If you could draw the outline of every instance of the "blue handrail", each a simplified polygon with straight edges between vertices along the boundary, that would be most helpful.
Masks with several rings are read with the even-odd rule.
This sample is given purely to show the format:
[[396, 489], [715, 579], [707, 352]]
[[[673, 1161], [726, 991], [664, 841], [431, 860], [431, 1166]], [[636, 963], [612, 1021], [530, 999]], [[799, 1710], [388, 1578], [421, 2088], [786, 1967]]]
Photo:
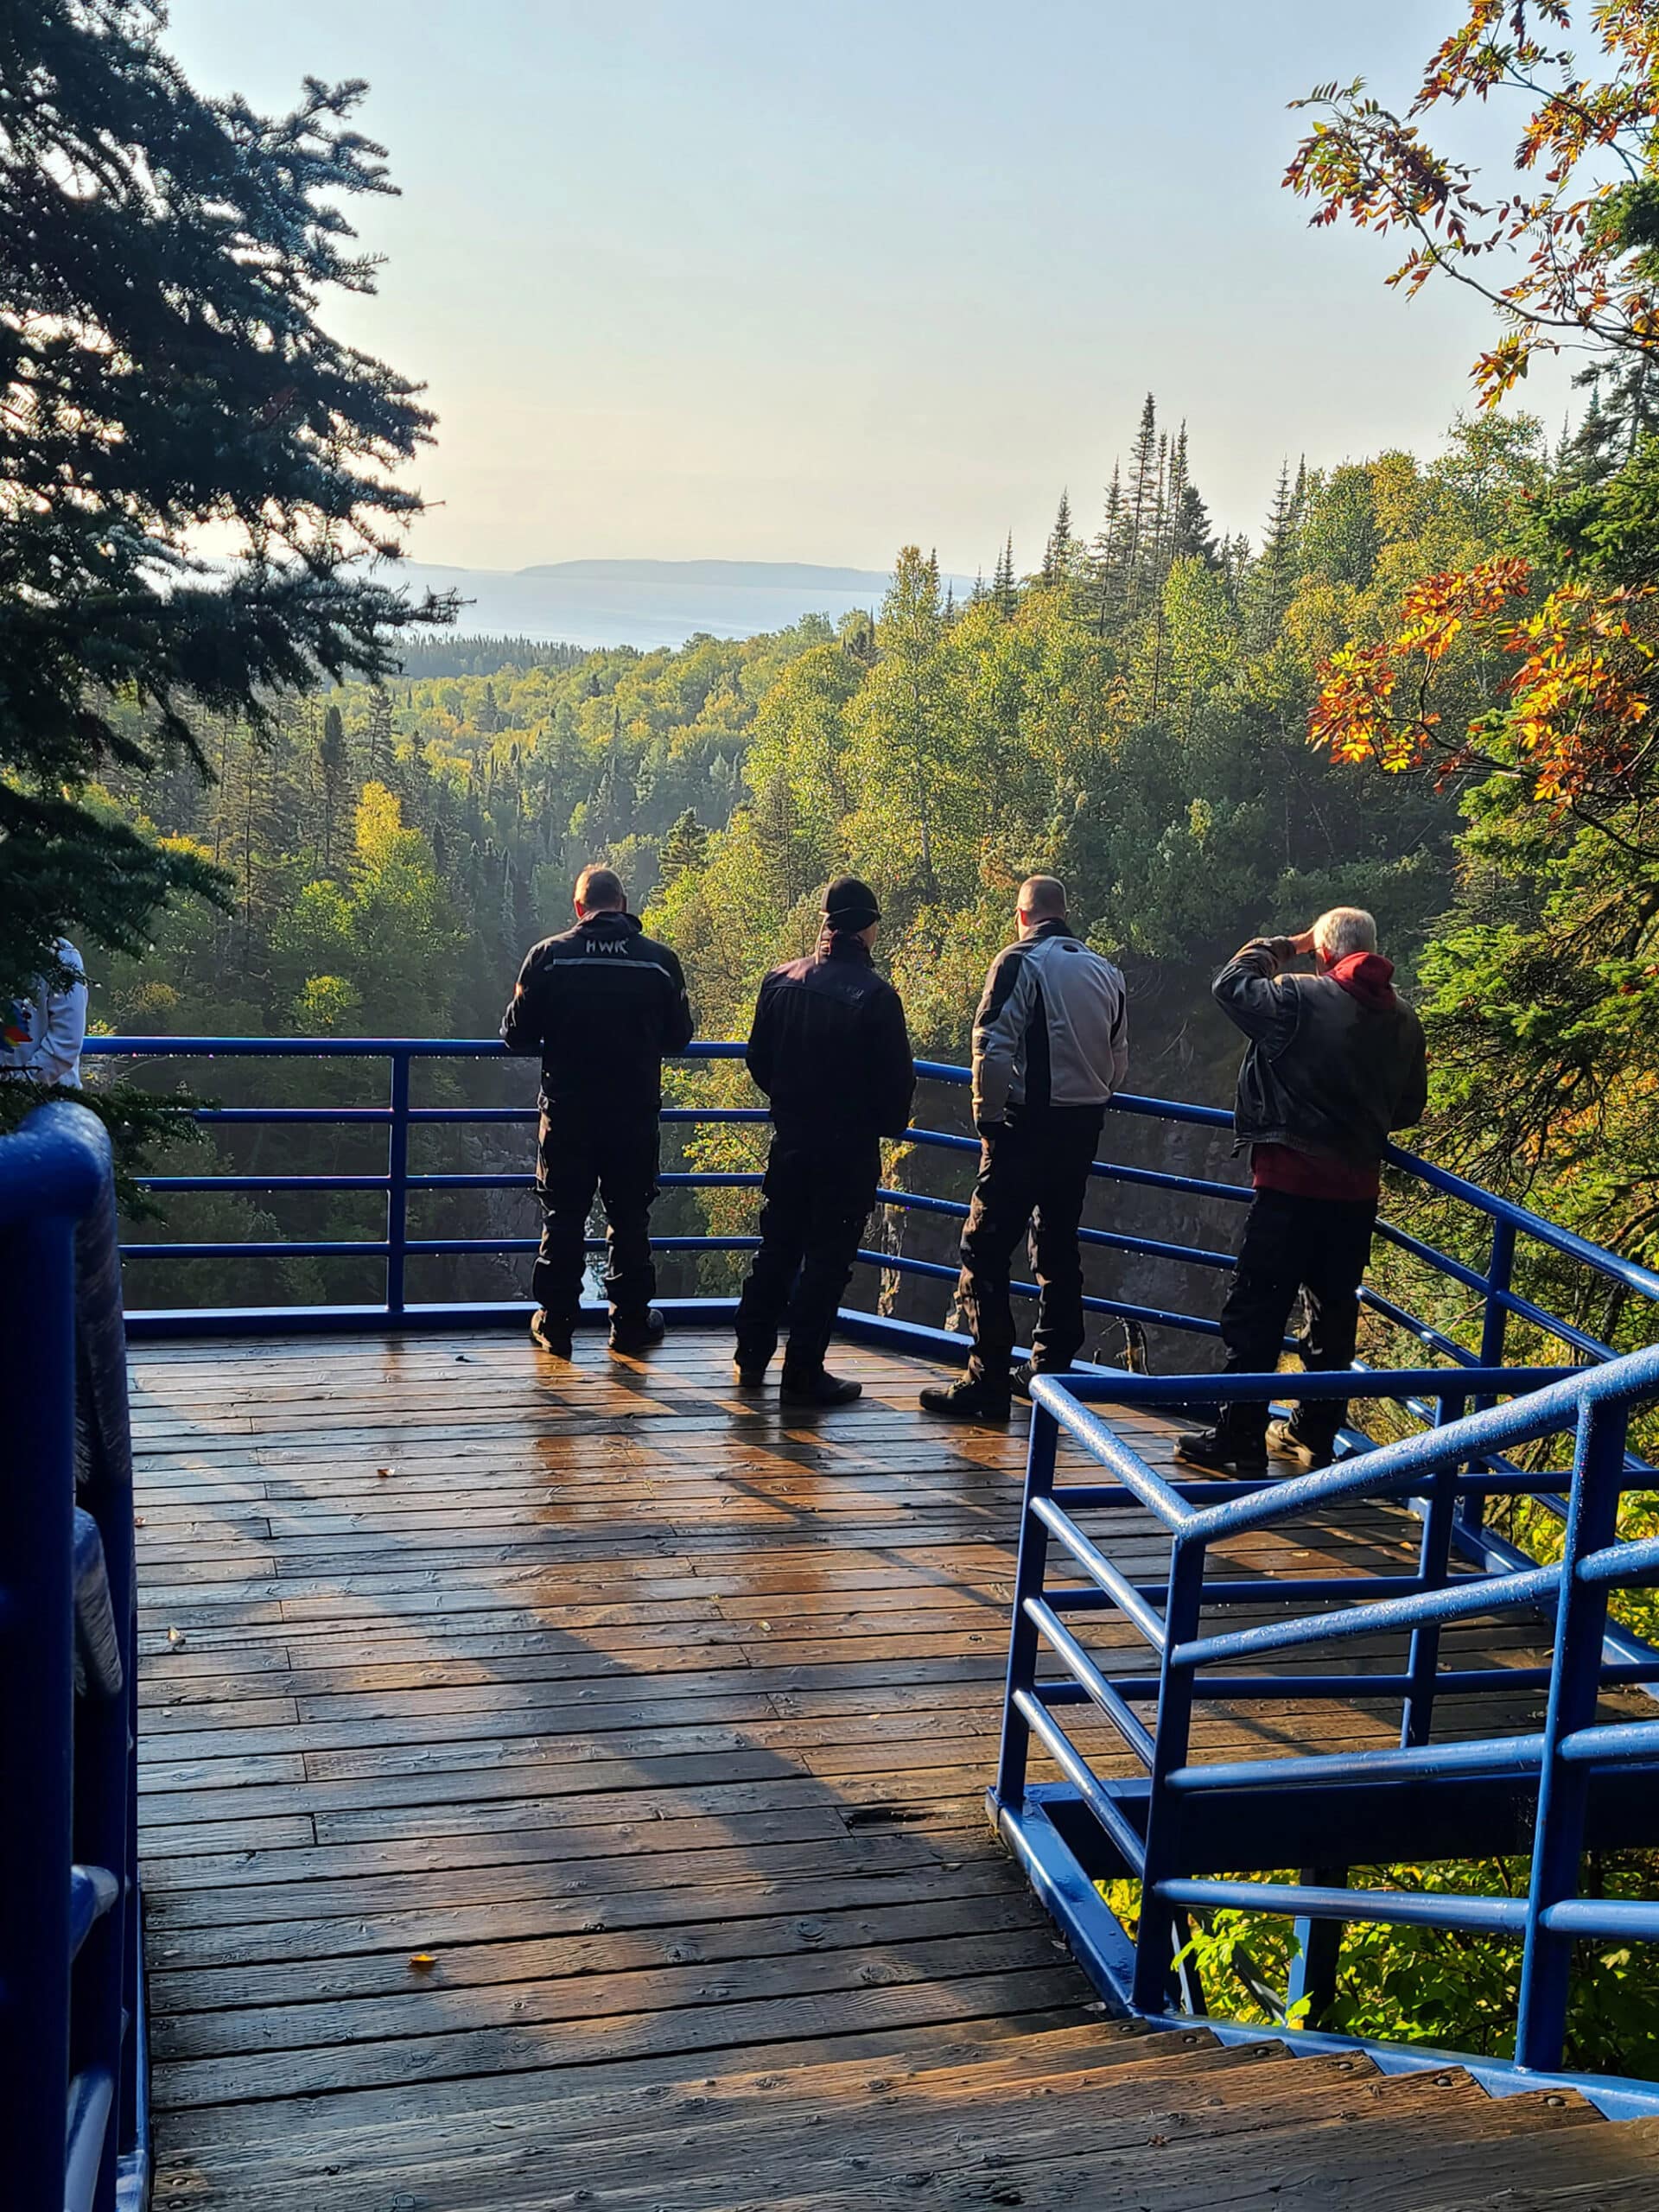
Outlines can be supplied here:
[[[1090, 1408], [1168, 1402], [1172, 1378], [1114, 1375], [1037, 1378], [994, 1814], [1085, 1956], [1145, 2016], [1167, 2016], [1181, 1916], [1187, 1910], [1240, 1907], [1313, 1923], [1378, 1920], [1522, 1936], [1514, 2064], [1529, 2075], [1562, 2066], [1572, 1946], [1579, 1938], [1659, 1939], [1659, 1904], [1577, 1895], [1593, 1780], [1659, 1762], [1659, 1723], [1597, 1724], [1598, 1699], [1617, 1682], [1659, 1681], [1659, 1656], [1609, 1662], [1608, 1590], [1659, 1578], [1659, 1542], [1618, 1539], [1618, 1502], [1633, 1478], [1624, 1440], [1630, 1413], [1659, 1394], [1659, 1346], [1586, 1370], [1427, 1370], [1384, 1376], [1390, 1393], [1484, 1408], [1307, 1475], [1220, 1484], [1168, 1481]], [[1535, 1808], [1528, 1898], [1389, 1893], [1308, 1876], [1293, 1883], [1206, 1876], [1192, 1816], [1205, 1799], [1224, 1799], [1236, 1824], [1255, 1800], [1297, 1798], [1297, 1853], [1308, 1866], [1343, 1866], [1375, 1858], [1376, 1792], [1471, 1783], [1485, 1777], [1531, 1791]], [[1208, 1699], [1291, 1701], [1308, 1694], [1308, 1678], [1267, 1671], [1217, 1676], [1211, 1669], [1402, 1630], [1412, 1639], [1403, 1673], [1351, 1672], [1334, 1678], [1349, 1695], [1399, 1694], [1402, 1724], [1397, 1749], [1215, 1762], [1193, 1758], [1192, 1708]], [[1554, 1611], [1546, 1716], [1538, 1732], [1432, 1742], [1440, 1628], [1473, 1615], [1542, 1606]], [[1399, 1498], [1428, 1491], [1418, 1572], [1397, 1577], [1205, 1579], [1206, 1553], [1217, 1541], [1367, 1498]], [[1459, 1499], [1491, 1486], [1491, 1463], [1514, 1448], [1567, 1431], [1575, 1438], [1561, 1560], [1503, 1573], [1452, 1573], [1452, 1513]], [[1027, 1783], [1032, 1744], [1047, 1751], [1122, 1868], [1141, 1881], [1140, 1930], [1126, 1971], [1124, 1940], [1081, 1866], [1056, 1840], [1061, 1795]], [[1162, 1587], [1132, 1584], [1078, 1522], [1082, 1512], [1128, 1504], [1150, 1511], [1172, 1536], [1169, 1571]], [[1094, 1611], [1103, 1599], [1157, 1655], [1156, 1680], [1106, 1675], [1062, 1621], [1066, 1611]], [[1147, 1777], [1135, 1786], [1102, 1777], [1056, 1715], [1081, 1698], [1108, 1720]], [[1239, 1603], [1281, 1608], [1282, 1617], [1232, 1632], [1200, 1632], [1205, 1610]], [[1208, 1394], [1219, 1402], [1260, 1401], [1282, 1377], [1236, 1375], [1211, 1379]], [[1110, 1478], [1109, 1483], [1057, 1480], [1057, 1449], [1063, 1433]], [[1517, 1671], [1497, 1664], [1458, 1675], [1459, 1694], [1513, 1694]], [[1299, 1376], [1297, 1394], [1308, 1400], [1346, 1395], [1351, 1375]], [[1560, 1474], [1509, 1473], [1510, 1491], [1532, 1496], [1560, 1485]], [[1057, 1589], [1047, 1579], [1056, 1542], [1085, 1587]], [[1052, 1681], [1039, 1674], [1045, 1649], [1062, 1670]], [[1649, 1795], [1649, 1840], [1659, 1841], [1659, 1811]], [[1151, 1730], [1129, 1700], [1154, 1702]]]
[[[1594, 1700], [1600, 1688], [1659, 1688], [1659, 1654], [1605, 1618], [1609, 1586], [1659, 1576], [1659, 1545], [1621, 1545], [1613, 1518], [1621, 1490], [1659, 1481], [1624, 1446], [1625, 1413], [1643, 1385], [1608, 1344], [1515, 1289], [1516, 1247], [1526, 1239], [1648, 1301], [1659, 1300], [1659, 1275], [1397, 1147], [1389, 1158], [1402, 1176], [1481, 1215], [1490, 1226], [1484, 1264], [1472, 1264], [1385, 1220], [1384, 1238], [1478, 1302], [1478, 1348], [1369, 1287], [1360, 1294], [1372, 1314], [1440, 1364], [1297, 1377], [1296, 1395], [1390, 1400], [1429, 1428], [1380, 1451], [1350, 1429], [1338, 1465], [1294, 1481], [1171, 1481], [1147, 1465], [1092, 1408], [1273, 1396], [1284, 1377], [1100, 1374], [1038, 1383], [995, 1805], [1005, 1828], [1087, 1963], [1154, 2016], [1166, 2007], [1173, 1934], [1180, 1913], [1248, 1889], [1252, 1904], [1294, 1913], [1305, 1930], [1370, 1914], [1522, 1932], [1528, 1949], [1519, 2043], [1526, 2067], [1560, 2063], [1566, 1951], [1580, 1933], [1643, 1934], [1659, 1909], [1575, 1897], [1576, 1845], [1595, 1789], [1659, 1750], [1649, 1723], [1596, 1729]], [[270, 1256], [368, 1259], [385, 1263], [385, 1300], [347, 1307], [159, 1310], [130, 1316], [135, 1332], [418, 1326], [512, 1319], [522, 1304], [421, 1306], [408, 1297], [409, 1263], [435, 1255], [530, 1251], [530, 1238], [410, 1236], [410, 1194], [526, 1189], [529, 1173], [429, 1173], [410, 1156], [423, 1129], [532, 1124], [532, 1107], [415, 1104], [414, 1063], [505, 1058], [495, 1039], [94, 1038], [88, 1053], [117, 1058], [380, 1060], [389, 1071], [384, 1105], [203, 1107], [198, 1119], [226, 1128], [329, 1127], [386, 1135], [385, 1173], [155, 1177], [156, 1191], [383, 1195], [385, 1233], [347, 1238], [130, 1243], [124, 1256], [147, 1264]], [[1536, 1792], [1540, 1824], [1533, 1898], [1414, 1901], [1346, 1887], [1330, 1856], [1297, 1884], [1230, 1884], [1183, 1864], [1182, 1835], [1230, 1796], [1361, 1793], [1376, 1782], [1379, 1758], [1389, 1787], [1420, 1789], [1496, 1778]], [[1187, 1757], [1192, 1706], [1205, 1698], [1311, 1699], [1354, 1694], [1351, 1675], [1289, 1671], [1287, 1656], [1383, 1628], [1409, 1637], [1404, 1664], [1363, 1676], [1363, 1695], [1399, 1698], [1400, 1748], [1389, 1753], [1195, 1766]], [[1415, 1571], [1351, 1578], [1204, 1578], [1205, 1550], [1224, 1536], [1361, 1496], [1402, 1498], [1422, 1523]], [[1469, 1611], [1545, 1602], [1558, 1609], [1556, 1644], [1547, 1666], [1440, 1668], [1441, 1629]], [[1133, 1958], [1049, 1813], [1056, 1787], [1146, 1885], [1140, 1945]], [[1438, 1699], [1539, 1688], [1550, 1694], [1544, 1730], [1453, 1746], [1432, 1740]], [[1172, 1535], [1172, 1570], [1161, 1584], [1132, 1579], [1076, 1516], [1129, 1504], [1149, 1509]], [[1532, 1497], [1564, 1518], [1567, 1566], [1538, 1567], [1485, 1523], [1487, 1500]], [[1082, 1703], [1103, 1713], [1144, 1771], [1140, 1798], [1096, 1771], [1055, 1716]], [[1233, 1207], [1249, 1201], [1243, 1184], [1100, 1159], [1097, 1179]], [[1155, 1239], [1115, 1229], [1085, 1231], [1088, 1245], [1214, 1274], [1233, 1262], [1209, 1243]], [[1155, 1672], [1105, 1671], [1078, 1631], [1100, 1611], [1121, 1614], [1153, 1651]], [[1294, 1607], [1343, 1605], [1266, 1627], [1201, 1635], [1202, 1609], [1271, 1599]], [[1091, 1295], [1090, 1311], [1199, 1337], [1218, 1333], [1213, 1314]], [[1125, 1095], [1115, 1112], [1215, 1133], [1230, 1127], [1220, 1109]], [[1517, 1467], [1510, 1448], [1568, 1427], [1580, 1440], [1573, 1479]], [[1511, 1318], [1538, 1330], [1592, 1369], [1504, 1365]], [[866, 1248], [859, 1259], [889, 1275], [953, 1283], [954, 1265]], [[674, 1124], [764, 1124], [764, 1106], [675, 1104], [663, 1116]], [[954, 1222], [967, 1211], [961, 1199], [886, 1187], [883, 1205]], [[861, 1314], [848, 1320], [960, 1357], [963, 1338]], [[1056, 1452], [1063, 1431], [1097, 1464], [1104, 1480], [1056, 1484]], [[665, 1175], [674, 1187], [753, 1190], [759, 1178], [749, 1169]], [[917, 1150], [976, 1155], [971, 1135], [918, 1125], [906, 1139]], [[744, 1252], [752, 1235], [661, 1236], [658, 1250]], [[1057, 1763], [1061, 1785], [1027, 1786], [1033, 1741]], [[922, 1061], [925, 1083], [961, 1088], [966, 1068]], [[1058, 1586], [1046, 1580], [1053, 1546], [1081, 1579]], [[687, 1059], [733, 1059], [741, 1045], [698, 1043]], [[1052, 1680], [1036, 1672], [1043, 1649], [1059, 1663]]]
[[0, 1695], [0, 1764], [9, 1806], [0, 1827], [0, 2074], [13, 2123], [5, 2129], [6, 2204], [20, 2212], [106, 2212], [145, 2200], [148, 2169], [135, 1805], [136, 1701], [131, 1470], [110, 1148], [102, 1125], [82, 1107], [46, 1104], [0, 1145], [0, 1395], [8, 1451], [0, 1497], [0, 1630], [5, 1676]]

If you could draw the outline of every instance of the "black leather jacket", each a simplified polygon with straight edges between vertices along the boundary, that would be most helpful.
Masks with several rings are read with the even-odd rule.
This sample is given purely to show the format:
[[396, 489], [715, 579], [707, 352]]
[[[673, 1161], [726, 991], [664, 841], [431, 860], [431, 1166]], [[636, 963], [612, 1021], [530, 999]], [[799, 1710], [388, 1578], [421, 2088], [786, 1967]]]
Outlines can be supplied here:
[[770, 1100], [779, 1134], [817, 1142], [874, 1142], [878, 1136], [899, 1137], [907, 1126], [915, 1077], [903, 1008], [897, 992], [874, 969], [868, 948], [857, 935], [824, 931], [814, 955], [775, 969], [762, 982], [745, 1059], [753, 1080]]
[[1380, 1161], [1390, 1133], [1418, 1122], [1427, 1103], [1426, 1046], [1421, 1020], [1388, 986], [1389, 964], [1372, 954], [1375, 969], [1363, 990], [1347, 988], [1331, 975], [1281, 974], [1279, 969], [1295, 955], [1287, 939], [1252, 940], [1222, 969], [1212, 988], [1222, 1011], [1251, 1039], [1240, 1072], [1235, 1106], [1236, 1147], [1269, 1142], [1364, 1167]]
[[598, 913], [533, 947], [526, 957], [499, 1032], [510, 1052], [540, 1054], [543, 1105], [655, 1113], [661, 1104], [661, 1058], [683, 1052], [695, 1031], [680, 961], [671, 949], [644, 936], [639, 918], [625, 912]]

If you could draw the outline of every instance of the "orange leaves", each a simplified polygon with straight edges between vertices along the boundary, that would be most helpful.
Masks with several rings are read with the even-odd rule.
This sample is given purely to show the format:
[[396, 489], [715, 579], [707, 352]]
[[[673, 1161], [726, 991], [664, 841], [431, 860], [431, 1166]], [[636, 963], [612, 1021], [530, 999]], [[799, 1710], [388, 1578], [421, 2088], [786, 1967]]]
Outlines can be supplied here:
[[1508, 634], [1505, 649], [1524, 657], [1509, 684], [1509, 728], [1516, 744], [1536, 767], [1536, 796], [1547, 799], [1572, 799], [1593, 783], [1601, 785], [1627, 779], [1636, 754], [1635, 737], [1652, 709], [1647, 679], [1656, 649], [1636, 628], [1631, 613], [1650, 592], [1622, 590], [1599, 594], [1583, 586], [1567, 586], [1551, 594], [1534, 615]]
[[1441, 659], [1465, 628], [1484, 626], [1505, 610], [1512, 601], [1525, 598], [1530, 588], [1530, 571], [1525, 561], [1510, 556], [1490, 559], [1465, 571], [1447, 571], [1426, 578], [1412, 588], [1401, 608], [1401, 629], [1393, 649], [1399, 653], [1419, 650], [1430, 663]]
[[[1433, 276], [1449, 277], [1485, 298], [1506, 321], [1503, 335], [1474, 365], [1481, 404], [1495, 405], [1526, 372], [1531, 353], [1586, 338], [1599, 346], [1640, 353], [1654, 346], [1652, 289], [1643, 236], [1620, 219], [1621, 198], [1645, 187], [1659, 166], [1659, 0], [1594, 0], [1582, 10], [1605, 76], [1586, 73], [1554, 35], [1573, 28], [1568, 0], [1464, 0], [1461, 23], [1429, 57], [1417, 94], [1403, 114], [1390, 113], [1354, 84], [1325, 84], [1302, 103], [1318, 117], [1286, 171], [1286, 186], [1312, 202], [1316, 226], [1344, 219], [1364, 230], [1409, 232], [1409, 251], [1387, 281], [1411, 295]], [[1493, 193], [1477, 192], [1478, 171], [1424, 140], [1420, 125], [1429, 110], [1456, 109], [1466, 101], [1519, 107], [1510, 169]]]
[[[1518, 772], [1530, 778], [1535, 798], [1560, 806], [1589, 798], [1614, 804], [1626, 798], [1644, 751], [1640, 741], [1649, 717], [1659, 632], [1648, 589], [1599, 591], [1579, 583], [1560, 587], [1517, 620], [1517, 607], [1535, 588], [1527, 563], [1507, 556], [1424, 579], [1407, 594], [1395, 633], [1381, 645], [1347, 646], [1324, 665], [1308, 740], [1344, 763], [1371, 761], [1395, 773], [1432, 766], [1441, 778], [1468, 770]], [[1436, 697], [1450, 656], [1460, 654], [1516, 662], [1498, 684], [1503, 703], [1452, 734], [1444, 731]]]

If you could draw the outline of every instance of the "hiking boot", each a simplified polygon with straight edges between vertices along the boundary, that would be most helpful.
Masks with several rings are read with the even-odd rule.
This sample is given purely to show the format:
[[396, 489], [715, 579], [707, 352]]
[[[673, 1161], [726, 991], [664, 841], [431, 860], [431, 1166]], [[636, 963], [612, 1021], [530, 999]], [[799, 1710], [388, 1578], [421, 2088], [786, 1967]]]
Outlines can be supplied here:
[[1266, 1444], [1259, 1442], [1238, 1443], [1218, 1427], [1179, 1437], [1174, 1445], [1174, 1456], [1182, 1462], [1211, 1474], [1230, 1474], [1244, 1479], [1265, 1477], [1268, 1471]]
[[785, 1366], [781, 1380], [779, 1395], [783, 1404], [825, 1408], [849, 1403], [861, 1397], [861, 1383], [855, 1380], [838, 1378], [822, 1369], [806, 1376], [792, 1375]]
[[665, 1333], [665, 1318], [659, 1309], [651, 1306], [641, 1315], [613, 1317], [609, 1334], [609, 1347], [613, 1351], [625, 1354], [635, 1354], [647, 1351], [662, 1341]]
[[1268, 1450], [1294, 1459], [1305, 1470], [1313, 1471], [1330, 1465], [1334, 1459], [1334, 1445], [1312, 1440], [1297, 1433], [1292, 1420], [1275, 1420], [1268, 1427], [1266, 1437]]
[[1014, 1367], [1009, 1378], [1009, 1386], [1012, 1396], [1026, 1402], [1030, 1402], [1032, 1378], [1038, 1374], [1063, 1374], [1071, 1371], [1069, 1367], [1060, 1367], [1043, 1364], [1032, 1359], [1026, 1359]]
[[531, 1317], [529, 1327], [530, 1338], [537, 1347], [558, 1357], [570, 1359], [573, 1351], [573, 1330], [570, 1324], [559, 1322], [550, 1316], [545, 1308], [537, 1308]]
[[1006, 1385], [998, 1390], [985, 1378], [964, 1377], [949, 1385], [928, 1386], [918, 1394], [923, 1412], [944, 1419], [966, 1422], [1007, 1423], [1011, 1416], [1010, 1390]]

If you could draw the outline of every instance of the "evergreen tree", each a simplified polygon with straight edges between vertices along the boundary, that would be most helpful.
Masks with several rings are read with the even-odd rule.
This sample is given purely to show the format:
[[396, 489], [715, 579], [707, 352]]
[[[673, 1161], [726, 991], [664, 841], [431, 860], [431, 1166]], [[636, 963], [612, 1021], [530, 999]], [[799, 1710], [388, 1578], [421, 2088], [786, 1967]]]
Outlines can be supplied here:
[[1068, 492], [1063, 490], [1054, 524], [1046, 544], [1040, 574], [1043, 583], [1052, 587], [1066, 582], [1071, 573], [1074, 548]]
[[323, 866], [326, 872], [332, 866], [334, 836], [337, 809], [347, 789], [349, 767], [342, 715], [339, 708], [331, 702], [324, 711], [322, 733], [318, 749], [323, 786]]
[[1593, 363], [1573, 377], [1575, 387], [1588, 389], [1590, 396], [1584, 419], [1566, 446], [1562, 472], [1572, 480], [1595, 484], [1605, 481], [1635, 458], [1643, 439], [1659, 430], [1659, 372], [1651, 355], [1644, 353], [1633, 358]]
[[1126, 514], [1120, 464], [1115, 463], [1111, 480], [1108, 488], [1103, 525], [1095, 540], [1091, 556], [1096, 584], [1096, 626], [1103, 636], [1115, 632], [1123, 615], [1127, 596], [1125, 579]]
[[[6, 532], [0, 575], [0, 997], [44, 970], [56, 935], [136, 950], [157, 906], [186, 892], [223, 893], [197, 853], [156, 844], [77, 795], [114, 766], [139, 769], [197, 751], [192, 712], [270, 722], [276, 696], [352, 670], [378, 673], [395, 658], [384, 632], [453, 612], [429, 598], [418, 605], [353, 569], [422, 504], [385, 474], [427, 438], [431, 423], [410, 382], [327, 334], [315, 317], [320, 294], [372, 289], [373, 264], [353, 249], [340, 199], [389, 190], [378, 150], [348, 126], [363, 87], [309, 83], [293, 113], [262, 118], [240, 100], [202, 99], [160, 47], [161, 13], [146, 0], [38, 0], [0, 16], [0, 512]], [[209, 522], [226, 529], [245, 555], [226, 581], [187, 556], [187, 534]], [[115, 711], [128, 697], [143, 703], [142, 720]]]
[[393, 771], [392, 711], [390, 696], [383, 685], [376, 684], [371, 695], [367, 726], [367, 781], [389, 781]]
[[1301, 462], [1293, 480], [1287, 459], [1281, 465], [1266, 527], [1262, 550], [1251, 569], [1247, 589], [1250, 643], [1253, 650], [1264, 651], [1274, 642], [1300, 574], [1301, 525], [1306, 495], [1306, 462]]
[[658, 863], [658, 874], [665, 886], [683, 873], [700, 870], [707, 862], [710, 831], [698, 821], [695, 808], [688, 807], [676, 820], [662, 846]]
[[1154, 581], [1153, 557], [1162, 489], [1163, 471], [1154, 395], [1147, 393], [1131, 454], [1129, 481], [1125, 500], [1126, 517], [1123, 563], [1125, 613], [1132, 618], [1141, 611]]
[[[1014, 613], [1017, 606], [1017, 588], [1011, 531], [998, 557], [993, 580], [992, 595], [1000, 611], [1006, 614]], [[937, 577], [937, 555], [931, 556], [934, 573]]]

